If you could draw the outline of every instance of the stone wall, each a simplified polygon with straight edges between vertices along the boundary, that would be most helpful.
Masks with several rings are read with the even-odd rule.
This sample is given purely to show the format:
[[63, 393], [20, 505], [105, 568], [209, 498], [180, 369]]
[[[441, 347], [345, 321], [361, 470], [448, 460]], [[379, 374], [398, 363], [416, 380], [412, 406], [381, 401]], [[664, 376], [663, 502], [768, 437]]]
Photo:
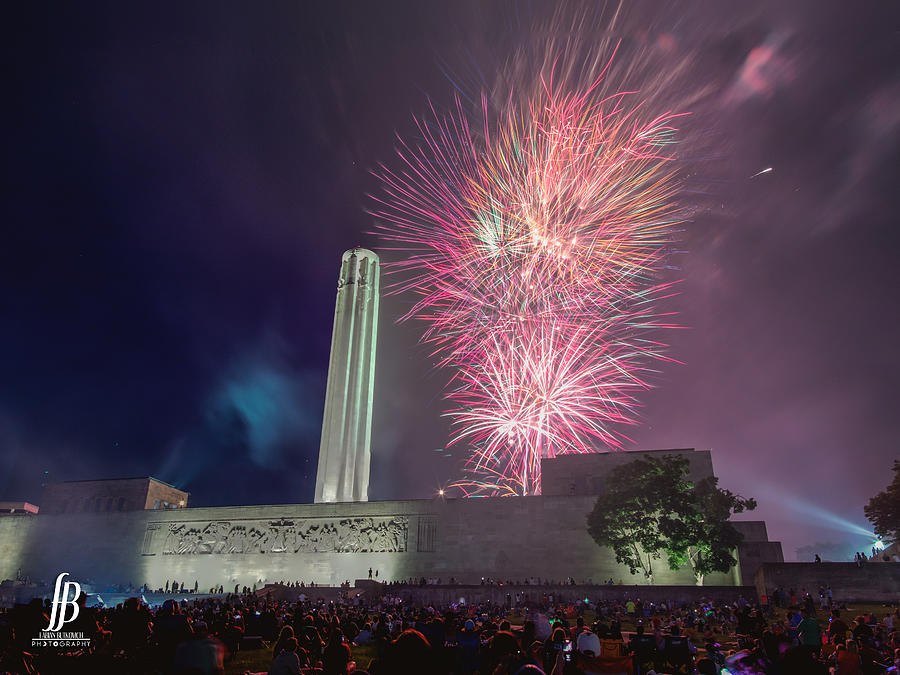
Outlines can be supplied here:
[[[0, 582], [4, 579], [15, 579], [18, 571], [23, 567], [24, 563], [23, 559], [24, 543], [28, 540], [31, 528], [39, 516], [31, 514], [2, 514], [0, 518]], [[23, 577], [28, 571], [22, 570]]]
[[755, 575], [761, 564], [768, 562], [777, 563], [784, 563], [781, 542], [769, 542], [765, 521], [734, 521], [733, 525], [743, 536], [744, 540], [738, 551], [739, 575], [738, 584], [749, 584], [754, 581]]
[[831, 586], [834, 602], [875, 602], [879, 603], [900, 602], [900, 563], [869, 562], [858, 566], [854, 563], [762, 563], [755, 575], [754, 580], [758, 595], [770, 597], [778, 585], [788, 592], [792, 587], [800, 598], [805, 588], [818, 602], [818, 590], [820, 586]]
[[639, 459], [658, 458], [669, 455], [683, 457], [689, 461], [689, 479], [695, 482], [714, 475], [710, 452], [691, 449], [673, 449], [633, 452], [611, 452], [562, 455], [542, 460], [541, 465], [541, 476], [542, 492], [545, 496], [596, 495], [603, 493], [606, 475], [615, 468]]
[[599, 600], [612, 601], [643, 600], [653, 602], [693, 602], [701, 600], [733, 602], [742, 596], [749, 601], [756, 601], [757, 594], [754, 586], [694, 586], [598, 585], [550, 586], [522, 585], [498, 586], [494, 585], [424, 586], [382, 586], [358, 579], [355, 587], [366, 590], [368, 596], [390, 595], [423, 606], [434, 603], [444, 606], [462, 601], [473, 604], [489, 601], [495, 604], [503, 605], [518, 594], [524, 594], [526, 601], [539, 601], [544, 597], [553, 597], [554, 602], [577, 604], [587, 599], [594, 603]]
[[[175, 579], [191, 588], [196, 580], [202, 589], [221, 584], [227, 588], [285, 580], [330, 585], [367, 577], [369, 567], [386, 581], [422, 577], [477, 584], [483, 576], [507, 581], [532, 577], [561, 581], [570, 576], [578, 581], [644, 583], [643, 577], [630, 575], [608, 550], [599, 548], [586, 532], [586, 519], [595, 498], [538, 496], [500, 499], [444, 499], [353, 503], [200, 508], [150, 511], [66, 513], [0, 517], [0, 578], [13, 576], [18, 566], [33, 579], [53, 580], [63, 570], [78, 579], [102, 585], [130, 583], [158, 588]], [[663, 561], [654, 566], [654, 583], [665, 585], [694, 585], [690, 570], [671, 571]], [[707, 576], [706, 585], [740, 586], [740, 570]], [[758, 537], [760, 528], [752, 523], [740, 525]], [[774, 555], [762, 545], [763, 555]]]

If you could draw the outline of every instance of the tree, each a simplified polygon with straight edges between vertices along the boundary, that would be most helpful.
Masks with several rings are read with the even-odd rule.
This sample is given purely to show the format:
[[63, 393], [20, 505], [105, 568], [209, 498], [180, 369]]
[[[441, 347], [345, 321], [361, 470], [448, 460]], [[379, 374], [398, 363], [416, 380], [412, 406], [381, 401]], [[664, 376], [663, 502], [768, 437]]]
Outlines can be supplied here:
[[715, 477], [710, 477], [693, 484], [688, 480], [689, 464], [686, 458], [678, 456], [664, 456], [660, 458], [639, 459], [616, 468], [607, 475], [606, 487], [588, 518], [588, 530], [598, 545], [612, 548], [618, 562], [626, 565], [633, 575], [640, 569], [652, 584], [652, 562], [665, 554], [670, 568], [674, 570], [690, 565], [698, 585], [702, 585], [704, 577], [711, 572], [727, 572], [736, 562], [733, 553], [743, 537], [729, 521], [732, 514], [755, 508], [756, 502], [719, 488]]
[[677, 456], [666, 456], [659, 459], [653, 458], [639, 459], [614, 469], [607, 475], [605, 488], [588, 517], [588, 530], [598, 545], [612, 549], [618, 562], [627, 566], [632, 575], [641, 571], [652, 584], [652, 561], [659, 559], [666, 543], [663, 533], [671, 529], [673, 514], [678, 512], [678, 502], [686, 498], [693, 486], [684, 478], [688, 468], [688, 460]]
[[718, 478], [709, 476], [694, 485], [689, 499], [683, 501], [676, 517], [663, 522], [665, 549], [671, 569], [676, 570], [689, 563], [698, 586], [703, 585], [704, 576], [713, 572], [727, 572], [737, 561], [732, 554], [744, 538], [730, 521], [731, 515], [756, 508], [755, 499], [742, 497], [727, 490], [718, 488]]
[[872, 497], [864, 508], [864, 512], [868, 520], [873, 524], [875, 533], [882, 538], [895, 541], [900, 539], [900, 460], [895, 460], [893, 466], [894, 478], [891, 484], [883, 491]]

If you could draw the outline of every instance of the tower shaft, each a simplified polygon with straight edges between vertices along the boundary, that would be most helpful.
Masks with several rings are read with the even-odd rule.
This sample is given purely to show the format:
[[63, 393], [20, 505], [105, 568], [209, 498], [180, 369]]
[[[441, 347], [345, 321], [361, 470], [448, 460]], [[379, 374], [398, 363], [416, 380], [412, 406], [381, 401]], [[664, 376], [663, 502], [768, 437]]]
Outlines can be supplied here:
[[367, 501], [370, 466], [370, 449], [380, 277], [378, 255], [365, 249], [355, 248], [343, 254], [337, 293], [315, 495], [315, 503]]

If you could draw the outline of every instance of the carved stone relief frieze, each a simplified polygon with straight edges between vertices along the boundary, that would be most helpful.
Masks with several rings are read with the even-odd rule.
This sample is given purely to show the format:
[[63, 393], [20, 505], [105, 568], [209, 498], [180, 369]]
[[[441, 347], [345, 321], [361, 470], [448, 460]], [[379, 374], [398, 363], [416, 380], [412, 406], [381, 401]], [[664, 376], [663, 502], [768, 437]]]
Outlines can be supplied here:
[[148, 524], [148, 530], [160, 528], [152, 538], [154, 551], [167, 555], [323, 553], [406, 552], [409, 522], [406, 516], [388, 517], [358, 517], [335, 519], [296, 519], [208, 521], [154, 523]]

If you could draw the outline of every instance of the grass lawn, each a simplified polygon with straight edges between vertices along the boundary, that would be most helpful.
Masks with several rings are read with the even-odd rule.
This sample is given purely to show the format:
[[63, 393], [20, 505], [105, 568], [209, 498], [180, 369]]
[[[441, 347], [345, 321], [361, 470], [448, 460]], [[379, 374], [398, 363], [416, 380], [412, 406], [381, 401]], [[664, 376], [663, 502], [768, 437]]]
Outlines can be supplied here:
[[[267, 673], [273, 659], [271, 647], [265, 649], [247, 650], [239, 651], [237, 655], [232, 661], [225, 664], [225, 675], [241, 675], [248, 671], [252, 673]], [[351, 656], [359, 669], [366, 669], [375, 654], [375, 645], [361, 645], [359, 646], [351, 646]]]
[[239, 651], [234, 659], [225, 663], [225, 675], [241, 675], [246, 671], [254, 673], [260, 672], [267, 673], [272, 660], [272, 650], [268, 648], [262, 649]]

